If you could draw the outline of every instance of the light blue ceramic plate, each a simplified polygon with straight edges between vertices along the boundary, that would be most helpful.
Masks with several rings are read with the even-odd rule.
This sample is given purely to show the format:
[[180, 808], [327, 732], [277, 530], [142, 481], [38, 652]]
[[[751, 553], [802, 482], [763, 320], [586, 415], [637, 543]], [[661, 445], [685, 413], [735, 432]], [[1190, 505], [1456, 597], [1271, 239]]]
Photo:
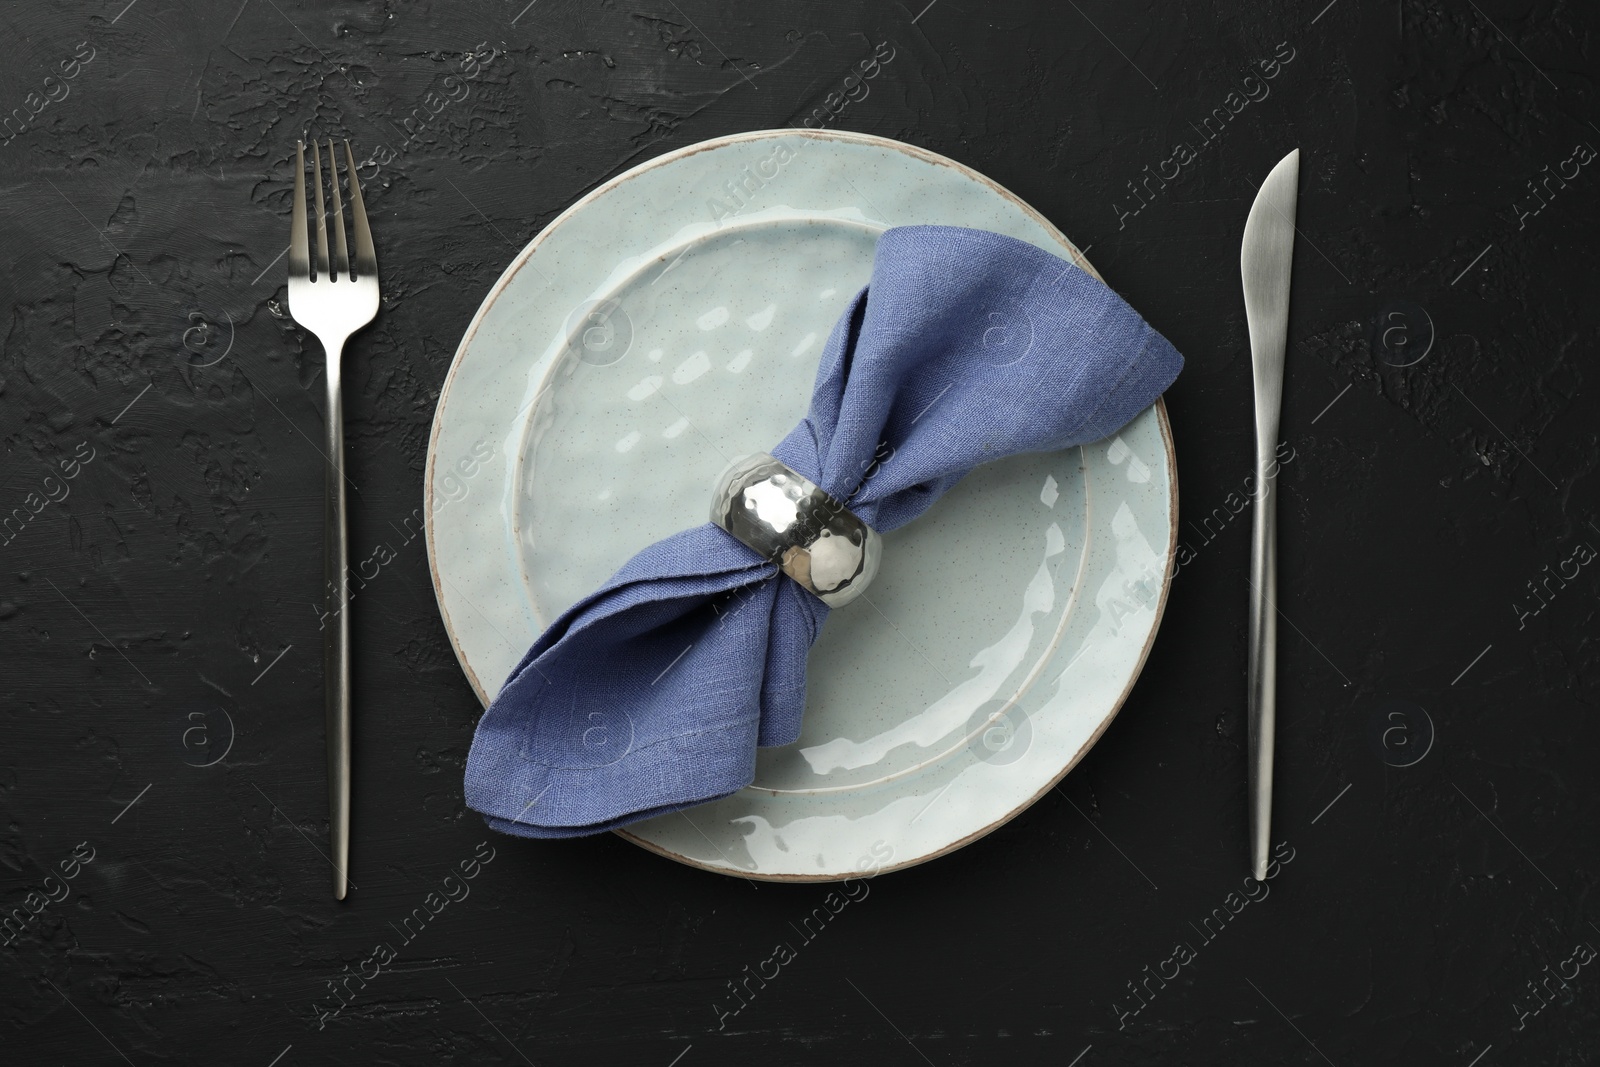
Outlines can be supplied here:
[[[428, 552], [442, 614], [464, 671], [485, 704], [543, 627], [650, 542], [705, 520], [712, 485], [731, 457], [770, 449], [804, 413], [824, 339], [849, 300], [869, 278], [876, 236], [894, 224], [951, 224], [1004, 232], [1092, 268], [1062, 234], [1015, 196], [965, 166], [905, 144], [860, 134], [780, 130], [720, 138], [651, 160], [591, 192], [543, 231], [505, 271], [466, 332], [439, 401], [427, 465]], [[1071, 768], [1110, 723], [1142, 666], [1163, 609], [1175, 539], [1176, 487], [1170, 430], [1159, 402], [1112, 439], [1062, 453], [1017, 457], [979, 468], [917, 521], [888, 535], [871, 598], [834, 612], [809, 658], [809, 703], [801, 741], [761, 752], [754, 785], [731, 798], [631, 826], [622, 836], [675, 859], [718, 872], [763, 879], [834, 880], [923, 862], [983, 835], [1027, 807]], [[997, 323], [996, 338], [1013, 346], [1026, 324]]]

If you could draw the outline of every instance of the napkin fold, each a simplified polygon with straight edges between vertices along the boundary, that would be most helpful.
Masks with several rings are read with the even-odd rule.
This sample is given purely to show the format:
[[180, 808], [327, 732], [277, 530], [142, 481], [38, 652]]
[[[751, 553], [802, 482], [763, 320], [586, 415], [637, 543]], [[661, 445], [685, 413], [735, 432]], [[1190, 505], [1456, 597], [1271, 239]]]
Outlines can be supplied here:
[[[806, 688], [806, 657], [830, 609], [752, 550], [709, 522], [652, 544], [540, 634], [479, 722], [466, 767], [465, 800], [496, 830], [528, 837], [570, 837], [603, 831], [729, 795], [753, 781], [757, 747], [790, 744], [799, 737]], [[1058, 450], [1108, 437], [1157, 399], [1182, 369], [1182, 356], [1120, 297], [1080, 268], [1032, 245], [988, 231], [917, 225], [889, 230], [879, 238], [871, 280], [835, 324], [821, 359], [808, 413], [771, 452], [882, 533], [909, 523], [980, 463], [1019, 453]]]

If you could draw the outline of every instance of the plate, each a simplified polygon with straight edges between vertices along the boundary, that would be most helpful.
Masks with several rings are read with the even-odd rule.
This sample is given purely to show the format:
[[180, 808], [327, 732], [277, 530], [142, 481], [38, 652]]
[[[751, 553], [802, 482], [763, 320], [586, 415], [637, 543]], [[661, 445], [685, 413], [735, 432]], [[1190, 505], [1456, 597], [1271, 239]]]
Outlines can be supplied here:
[[[485, 705], [542, 629], [650, 542], [706, 520], [710, 489], [731, 457], [770, 449], [804, 413], [824, 343], [835, 320], [869, 276], [877, 236], [894, 224], [949, 224], [1000, 231], [1092, 268], [1067, 238], [1015, 196], [962, 164], [902, 143], [855, 133], [782, 130], [727, 136], [661, 156], [599, 186], [555, 220], [507, 268], [471, 322], [440, 395], [426, 474], [427, 549], [442, 616], [465, 674]], [[834, 612], [809, 655], [806, 724], [797, 744], [759, 751], [754, 785], [724, 799], [616, 831], [639, 845], [693, 866], [754, 879], [830, 881], [908, 866], [951, 851], [1005, 823], [1059, 781], [1110, 724], [1142, 667], [1164, 606], [1176, 538], [1176, 480], [1170, 429], [1159, 401], [1111, 439], [1063, 452], [1012, 457], [978, 468], [915, 522], [888, 534], [871, 597]], [[994, 358], [1013, 358], [1027, 340], [1027, 323], [994, 322]], [[628, 724], [621, 713], [595, 725], [603, 751]]]

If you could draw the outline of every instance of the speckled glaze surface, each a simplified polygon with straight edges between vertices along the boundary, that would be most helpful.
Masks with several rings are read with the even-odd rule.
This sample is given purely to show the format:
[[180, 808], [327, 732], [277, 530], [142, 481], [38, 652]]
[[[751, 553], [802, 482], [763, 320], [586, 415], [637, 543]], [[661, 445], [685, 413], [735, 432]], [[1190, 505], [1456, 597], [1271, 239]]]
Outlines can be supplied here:
[[[890, 226], [928, 222], [1004, 232], [1089, 266], [1067, 239], [1013, 195], [953, 161], [893, 141], [857, 134], [768, 131], [717, 139], [655, 159], [600, 186], [552, 223], [506, 270], [466, 332], [438, 404], [427, 466], [427, 546], [441, 611], [463, 669], [485, 703], [542, 628], [649, 542], [704, 520], [712, 487], [731, 458], [771, 448], [804, 412], [824, 339], [849, 299], [869, 278], [876, 236]], [[978, 469], [916, 522], [887, 536], [871, 599], [835, 612], [811, 653], [805, 731], [797, 744], [760, 752], [755, 785], [723, 800], [628, 827], [622, 836], [685, 863], [754, 879], [830, 880], [922, 862], [981, 836], [1019, 812], [1066, 774], [1111, 721], [1143, 664], [1162, 612], [1175, 542], [1176, 486], [1170, 431], [1159, 403], [1110, 440], [1060, 453], [1015, 457]]]

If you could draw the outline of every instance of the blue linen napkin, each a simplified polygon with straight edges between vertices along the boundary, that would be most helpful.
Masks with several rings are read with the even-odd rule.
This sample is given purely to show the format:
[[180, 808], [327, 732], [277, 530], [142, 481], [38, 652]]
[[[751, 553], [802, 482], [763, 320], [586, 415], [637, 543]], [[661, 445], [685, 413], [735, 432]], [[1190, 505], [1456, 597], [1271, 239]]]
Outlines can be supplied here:
[[[722, 529], [708, 523], [647, 546], [599, 589], [566, 611], [536, 640], [479, 722], [466, 767], [465, 800], [496, 830], [527, 837], [565, 837], [596, 833], [726, 796], [752, 783], [758, 746], [791, 744], [800, 734], [807, 655], [830, 609]], [[917, 226], [890, 229], [879, 238], [871, 280], [835, 325], [821, 359], [808, 413], [771, 453], [831, 494], [880, 533], [908, 524], [977, 465], [1015, 453], [1059, 450], [1109, 437], [1155, 400], [1177, 377], [1183, 357], [1121, 298], [1075, 265], [1022, 241], [975, 229]]]

